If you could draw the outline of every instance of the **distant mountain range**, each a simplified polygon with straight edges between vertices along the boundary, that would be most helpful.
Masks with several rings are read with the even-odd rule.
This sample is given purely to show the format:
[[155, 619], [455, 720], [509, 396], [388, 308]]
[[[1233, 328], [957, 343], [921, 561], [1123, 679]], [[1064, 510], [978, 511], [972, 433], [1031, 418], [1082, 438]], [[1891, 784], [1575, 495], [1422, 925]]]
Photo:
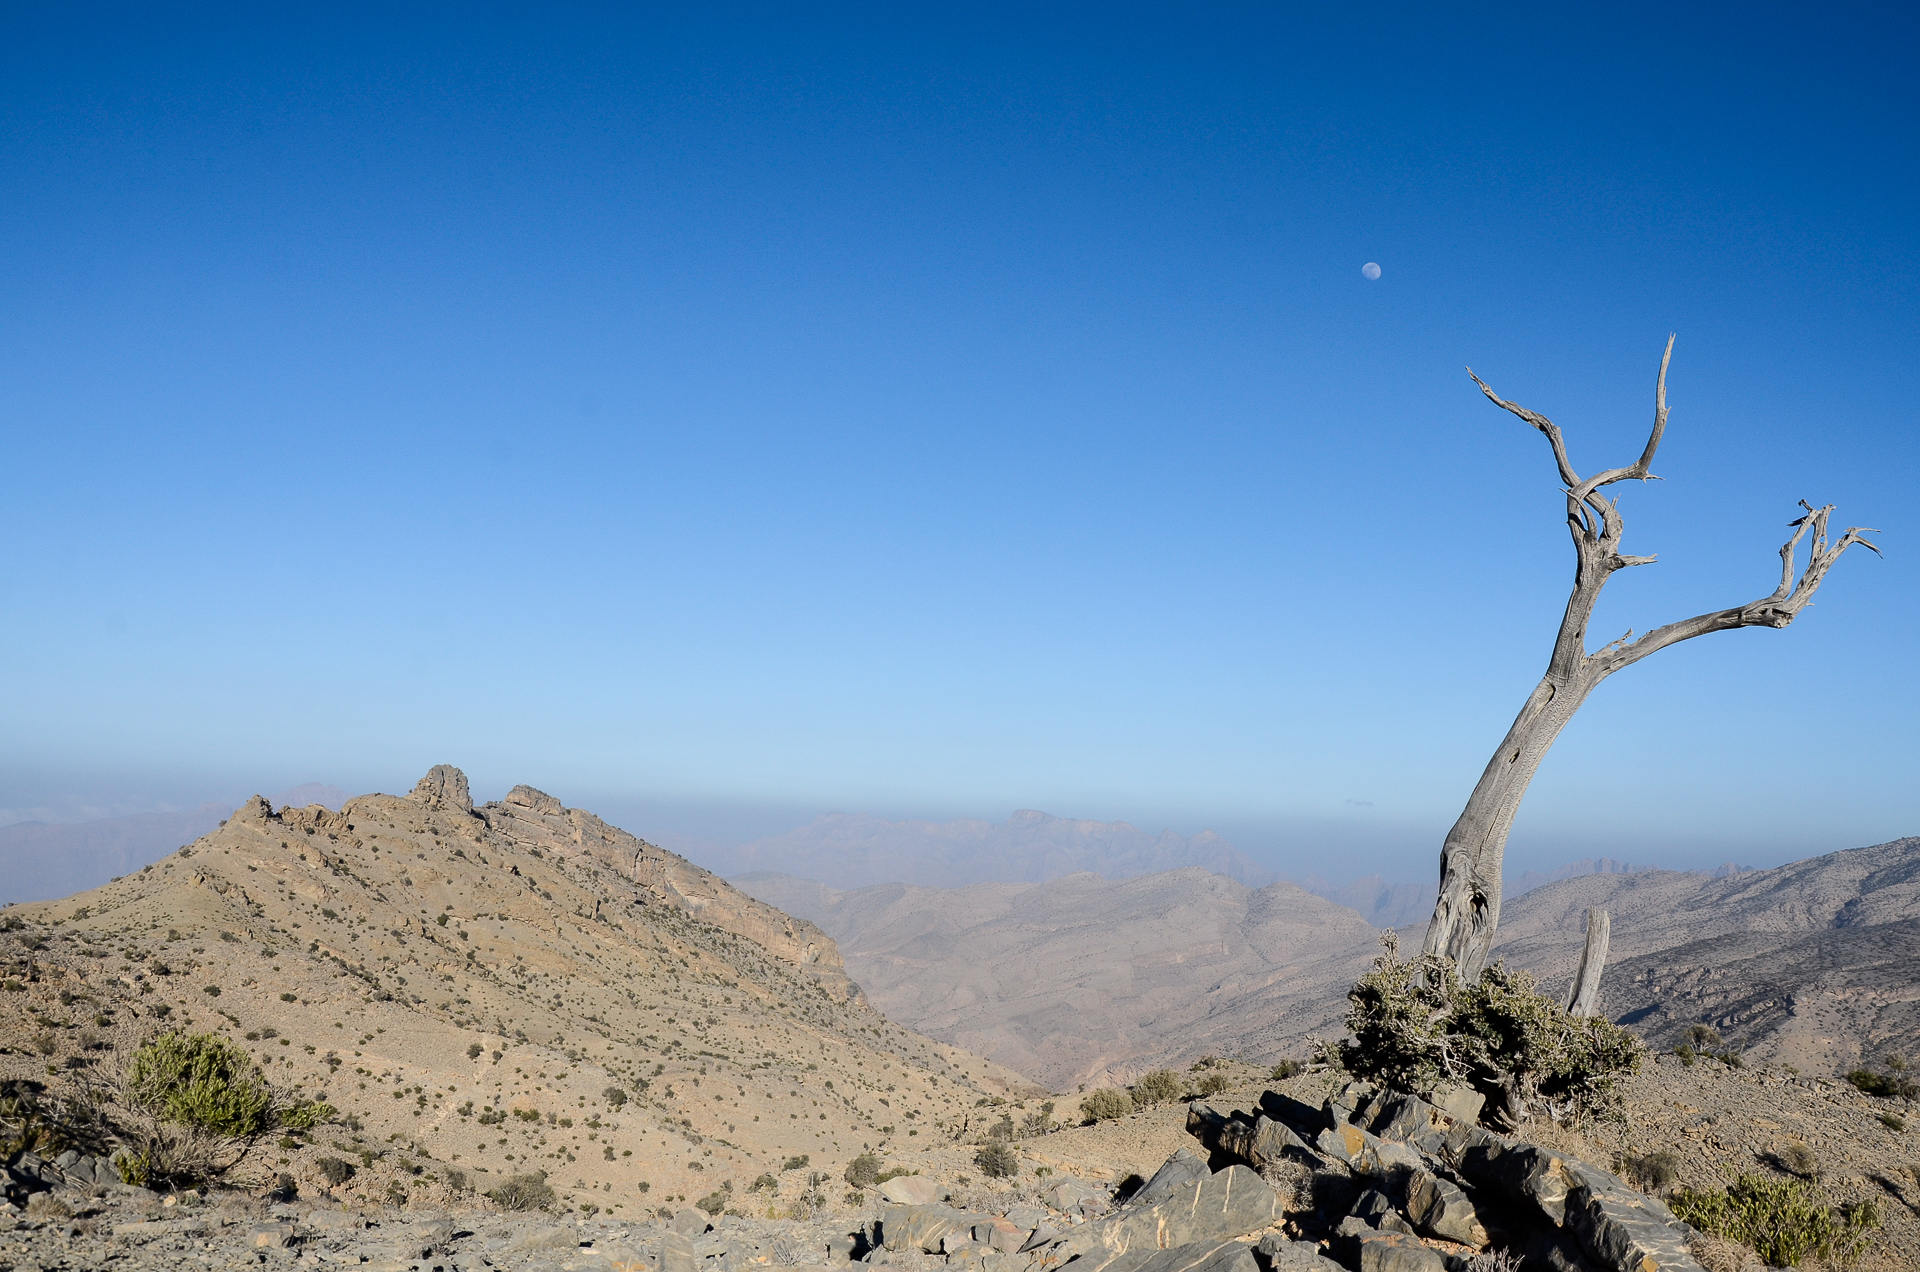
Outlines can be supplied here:
[[846, 889], [890, 882], [931, 887], [960, 887], [989, 882], [1038, 882], [1084, 871], [1114, 879], [1196, 866], [1256, 888], [1274, 880], [1275, 876], [1211, 830], [1184, 837], [1170, 830], [1148, 832], [1126, 823], [1061, 818], [1033, 810], [1020, 810], [999, 824], [971, 818], [946, 821], [890, 821], [862, 814], [831, 813], [797, 829], [732, 848], [710, 847], [700, 856], [707, 867], [728, 876], [769, 870]]
[[1189, 867], [1118, 881], [1083, 872], [1043, 883], [994, 883], [951, 889], [889, 884], [844, 891], [789, 876], [758, 872], [731, 880], [744, 892], [824, 928], [838, 943], [848, 971], [889, 1018], [994, 1059], [1059, 1090], [1138, 1075], [1157, 1064], [1212, 1053], [1265, 1058], [1302, 1049], [1309, 1034], [1339, 1034], [1345, 993], [1377, 950], [1378, 932], [1353, 912], [1280, 881], [1255, 890], [1219, 874]]
[[[191, 810], [141, 813], [77, 823], [22, 822], [0, 828], [0, 903], [48, 900], [98, 886], [146, 866], [215, 829], [234, 811], [230, 806], [209, 802]], [[270, 797], [275, 807], [321, 805], [338, 810], [352, 795], [331, 785], [307, 783]]]
[[[1041, 883], [980, 884], [952, 889], [890, 884], [841, 891], [814, 881], [761, 872], [734, 879], [741, 890], [822, 927], [839, 942], [849, 972], [890, 1017], [1060, 1087], [1132, 1076], [1159, 1063], [1186, 1062], [1210, 1052], [1264, 1062], [1300, 1050], [1308, 1036], [1341, 1034], [1347, 990], [1377, 952], [1379, 930], [1357, 911], [1285, 881], [1255, 889], [1197, 868], [1116, 880], [1085, 873]], [[1657, 1045], [1670, 1046], [1688, 1026], [1703, 1022], [1755, 1057], [1831, 1074], [1884, 1054], [1920, 1052], [1920, 837], [1760, 870], [1693, 872], [1625, 869], [1603, 859], [1567, 868], [1581, 873], [1527, 890], [1505, 902], [1496, 957], [1539, 976], [1546, 991], [1564, 993], [1582, 948], [1587, 907], [1611, 911], [1612, 959], [1603, 981], [1601, 1009]], [[1345, 888], [1379, 914], [1397, 902], [1392, 889], [1365, 880]], [[1432, 894], [1418, 897], [1420, 921], [1401, 926], [1403, 949], [1419, 948]]]

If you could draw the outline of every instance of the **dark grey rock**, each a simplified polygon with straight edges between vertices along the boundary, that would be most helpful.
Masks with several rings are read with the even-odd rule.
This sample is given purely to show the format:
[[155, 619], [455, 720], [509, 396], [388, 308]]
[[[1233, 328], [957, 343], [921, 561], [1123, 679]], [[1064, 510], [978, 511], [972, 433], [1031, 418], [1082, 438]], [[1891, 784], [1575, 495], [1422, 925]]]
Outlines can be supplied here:
[[1255, 1247], [1256, 1252], [1271, 1272], [1343, 1272], [1339, 1265], [1326, 1257], [1316, 1243], [1290, 1241], [1275, 1232], [1262, 1237]]
[[1196, 1154], [1185, 1148], [1177, 1150], [1125, 1204], [1129, 1206], [1153, 1206], [1163, 1201], [1181, 1186], [1188, 1185], [1211, 1174], [1206, 1162]]
[[1421, 1170], [1414, 1173], [1408, 1188], [1407, 1215], [1419, 1230], [1433, 1236], [1484, 1249], [1489, 1243], [1489, 1236], [1474, 1206], [1461, 1189], [1450, 1181], [1429, 1171]]

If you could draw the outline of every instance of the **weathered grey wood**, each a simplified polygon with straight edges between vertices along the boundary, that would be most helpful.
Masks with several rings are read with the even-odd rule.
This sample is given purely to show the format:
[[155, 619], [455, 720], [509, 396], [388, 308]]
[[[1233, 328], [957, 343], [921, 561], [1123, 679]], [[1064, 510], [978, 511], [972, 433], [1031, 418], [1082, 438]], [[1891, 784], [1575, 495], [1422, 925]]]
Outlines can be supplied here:
[[1606, 909], [1595, 907], [1587, 911], [1586, 942], [1579, 968], [1569, 992], [1567, 1008], [1571, 1015], [1584, 1018], [1593, 1016], [1597, 1009], [1599, 988], [1610, 941], [1610, 915]]
[[[1670, 335], [1657, 376], [1653, 427], [1641, 457], [1631, 465], [1580, 478], [1573, 468], [1560, 429], [1547, 418], [1502, 398], [1468, 369], [1487, 399], [1537, 428], [1550, 442], [1566, 496], [1567, 522], [1577, 556], [1574, 583], [1546, 671], [1489, 762], [1443, 846], [1439, 891], [1424, 945], [1425, 953], [1449, 958], [1463, 977], [1473, 981], [1485, 966], [1499, 918], [1504, 844], [1525, 790], [1554, 739], [1590, 693], [1605, 677], [1663, 648], [1695, 636], [1747, 626], [1785, 627], [1806, 606], [1837, 557], [1856, 543], [1878, 551], [1862, 534], [1875, 532], [1854, 526], [1829, 546], [1826, 529], [1833, 505], [1816, 509], [1802, 500], [1805, 515], [1791, 523], [1795, 532], [1781, 549], [1782, 581], [1774, 593], [1746, 605], [1715, 611], [1657, 628], [1634, 640], [1632, 632], [1590, 654], [1586, 650], [1588, 622], [1606, 581], [1618, 569], [1654, 562], [1655, 557], [1622, 556], [1618, 549], [1624, 527], [1616, 503], [1599, 492], [1616, 481], [1657, 479], [1649, 471], [1668, 422], [1665, 381], [1674, 341]], [[1810, 530], [1812, 537], [1807, 564], [1795, 576], [1798, 546]]]

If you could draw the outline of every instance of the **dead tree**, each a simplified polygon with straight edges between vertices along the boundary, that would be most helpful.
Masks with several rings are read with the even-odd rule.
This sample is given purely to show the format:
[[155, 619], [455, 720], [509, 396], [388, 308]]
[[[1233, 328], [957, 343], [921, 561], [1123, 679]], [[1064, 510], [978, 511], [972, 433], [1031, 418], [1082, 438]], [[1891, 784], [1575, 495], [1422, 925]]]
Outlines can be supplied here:
[[[1704, 634], [1752, 626], [1786, 627], [1811, 599], [1828, 570], [1846, 549], [1856, 543], [1880, 551], [1861, 534], [1875, 532], [1852, 526], [1831, 545], [1826, 531], [1832, 504], [1817, 509], [1801, 500], [1805, 515], [1791, 523], [1794, 533], [1781, 549], [1782, 581], [1772, 594], [1746, 605], [1711, 612], [1663, 626], [1634, 639], [1632, 631], [1590, 654], [1585, 646], [1589, 619], [1605, 584], [1615, 571], [1656, 559], [1619, 554], [1623, 523], [1616, 502], [1600, 492], [1617, 481], [1654, 479], [1650, 469], [1667, 423], [1665, 381], [1673, 343], [1670, 336], [1659, 367], [1652, 431], [1641, 456], [1633, 464], [1581, 478], [1572, 467], [1560, 429], [1545, 417], [1500, 397], [1468, 369], [1487, 399], [1537, 428], [1550, 442], [1566, 497], [1567, 521], [1576, 555], [1575, 580], [1547, 669], [1485, 769], [1443, 846], [1439, 892], [1423, 950], [1450, 959], [1464, 979], [1475, 980], [1487, 962], [1500, 914], [1503, 852], [1509, 830], [1530, 780], [1558, 734], [1596, 686], [1613, 673], [1673, 644]], [[1810, 532], [1812, 539], [1805, 568], [1797, 569], [1797, 547]]]
[[1610, 914], [1604, 908], [1590, 908], [1587, 912], [1586, 942], [1578, 969], [1570, 988], [1566, 1008], [1575, 1017], [1592, 1017], [1597, 1011], [1599, 985], [1607, 957], [1610, 940]]

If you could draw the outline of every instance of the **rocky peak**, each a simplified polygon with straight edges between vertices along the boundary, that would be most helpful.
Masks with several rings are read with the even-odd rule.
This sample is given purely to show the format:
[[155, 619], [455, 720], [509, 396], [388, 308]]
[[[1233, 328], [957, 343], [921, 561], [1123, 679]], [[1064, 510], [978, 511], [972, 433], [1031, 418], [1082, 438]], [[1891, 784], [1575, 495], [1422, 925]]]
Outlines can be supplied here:
[[453, 765], [441, 764], [433, 767], [420, 779], [408, 798], [432, 810], [471, 813], [473, 809], [468, 780], [463, 771]]

